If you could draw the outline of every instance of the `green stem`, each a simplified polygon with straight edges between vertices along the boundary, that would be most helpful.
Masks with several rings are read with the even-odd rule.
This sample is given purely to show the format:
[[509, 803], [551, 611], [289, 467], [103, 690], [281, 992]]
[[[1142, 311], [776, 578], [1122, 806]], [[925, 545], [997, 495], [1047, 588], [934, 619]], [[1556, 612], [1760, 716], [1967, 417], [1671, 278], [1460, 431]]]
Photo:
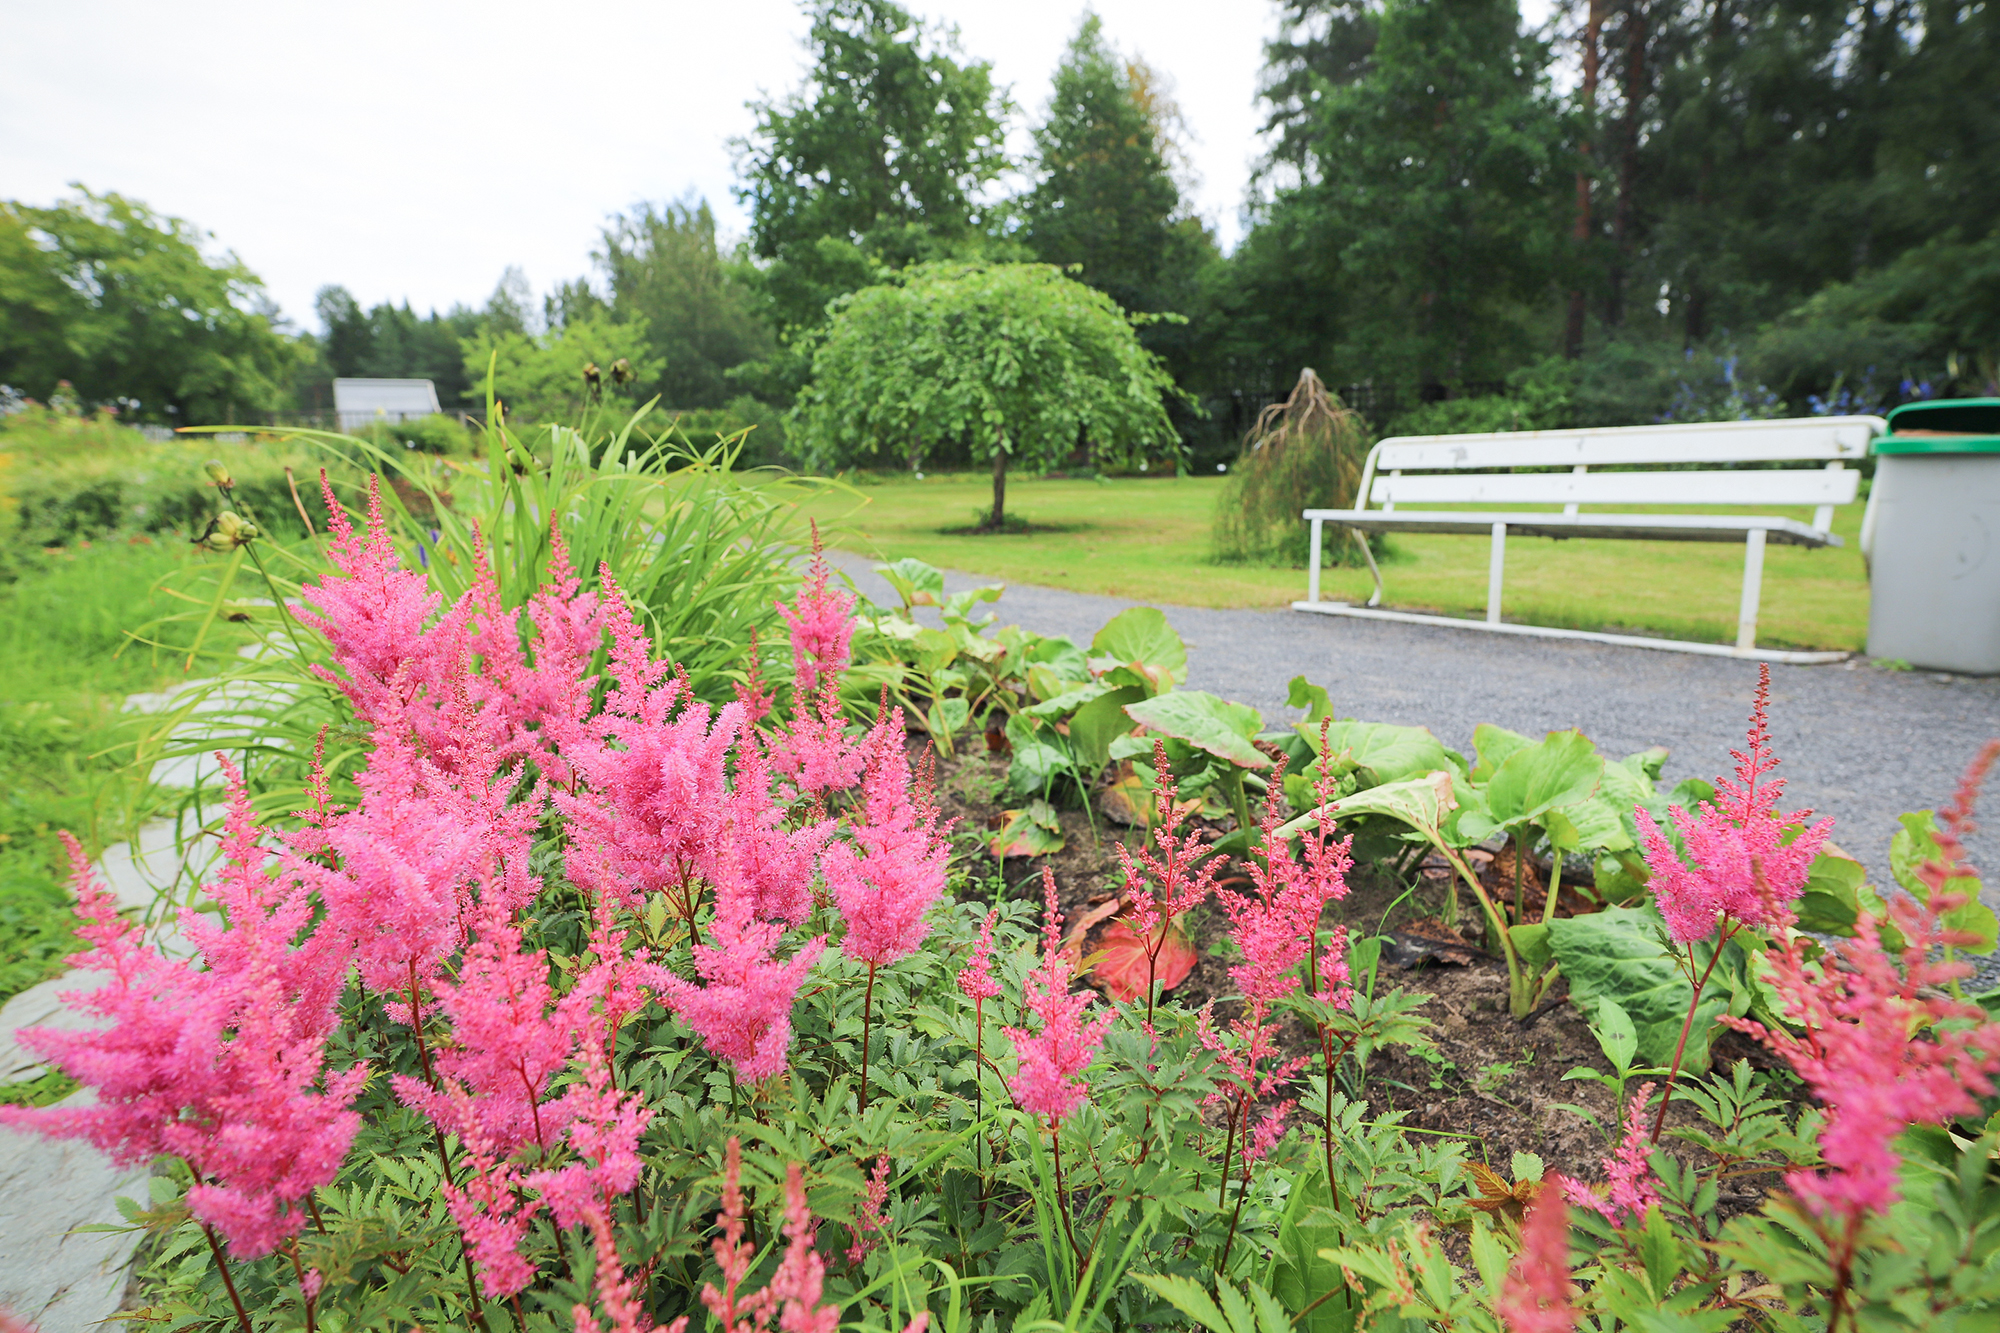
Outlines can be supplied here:
[[1552, 848], [1552, 865], [1549, 886], [1541, 921], [1545, 925], [1552, 920], [1557, 905], [1560, 888], [1564, 856], [1560, 848]]
[[[1723, 948], [1733, 934], [1732, 930], [1718, 937], [1710, 962], [1695, 985], [1653, 1126], [1650, 1141], [1656, 1144], [1662, 1131], [1665, 1115], [1682, 1062], [1702, 993], [1719, 960]], [[1693, 979], [1695, 967], [1693, 942], [1687, 944], [1688, 954], [1688, 975]]]
[[1531, 992], [1508, 928], [1501, 913], [1477, 878], [1461, 858], [1439, 838], [1432, 843], [1457, 869], [1477, 898], [1500, 942], [1509, 977], [1510, 1014], [1517, 1019], [1525, 1018], [1532, 1009], [1535, 996]]

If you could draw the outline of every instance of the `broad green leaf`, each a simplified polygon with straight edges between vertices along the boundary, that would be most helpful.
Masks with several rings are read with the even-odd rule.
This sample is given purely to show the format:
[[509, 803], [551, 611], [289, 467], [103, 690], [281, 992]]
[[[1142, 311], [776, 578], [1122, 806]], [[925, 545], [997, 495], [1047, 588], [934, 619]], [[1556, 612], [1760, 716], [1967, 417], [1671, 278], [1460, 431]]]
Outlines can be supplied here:
[[889, 564], [875, 567], [875, 572], [884, 578], [901, 598], [906, 608], [940, 605], [943, 599], [944, 579], [940, 570], [916, 558], [904, 558]]
[[[1899, 817], [1900, 828], [1891, 841], [1890, 870], [1899, 884], [1922, 902], [1930, 902], [1931, 891], [1918, 871], [1928, 861], [1946, 862], [1945, 854], [1937, 843], [1934, 811], [1907, 812]], [[1942, 923], [1948, 928], [1973, 934], [1978, 940], [1968, 951], [1981, 954], [1992, 953], [2000, 939], [2000, 919], [1981, 900], [1982, 882], [1969, 866], [1960, 861], [1951, 867], [1964, 873], [1952, 875], [1949, 885], [1950, 892], [1968, 895], [1967, 901], [1942, 916]]]
[[1119, 665], [1137, 670], [1152, 686], [1154, 693], [1169, 690], [1187, 678], [1186, 646], [1159, 609], [1150, 607], [1131, 607], [1116, 616], [1098, 631], [1091, 644], [1091, 665], [1099, 674]]
[[[1351, 771], [1360, 773], [1371, 785], [1394, 782], [1452, 768], [1452, 755], [1427, 728], [1365, 722], [1348, 719], [1332, 723], [1325, 733], [1330, 755], [1321, 757], [1335, 776]], [[1302, 723], [1295, 729], [1317, 753], [1322, 739], [1321, 726]]]
[[[1454, 807], [1451, 773], [1441, 770], [1422, 777], [1368, 788], [1341, 799], [1328, 808], [1336, 819], [1341, 815], [1382, 814], [1395, 818], [1433, 839], [1439, 838], [1441, 821]], [[1319, 826], [1319, 811], [1310, 811], [1283, 825], [1277, 832], [1288, 840], [1299, 832]]]
[[956, 735], [969, 722], [970, 706], [966, 699], [956, 696], [937, 700], [925, 713], [925, 724], [933, 737], [946, 738]]
[[989, 841], [988, 850], [997, 860], [1012, 856], [1050, 856], [1062, 851], [1066, 844], [1054, 809], [1045, 800], [1035, 800], [1025, 808], [1004, 811], [1005, 824]]
[[1077, 681], [1088, 680], [1089, 672], [1086, 655], [1070, 638], [1058, 636], [1041, 636], [1024, 651], [1024, 660], [1031, 664], [1049, 668], [1060, 677]]
[[[1005, 591], [1005, 584], [992, 584], [962, 591], [952, 595], [943, 602], [942, 615], [948, 621], [962, 621], [968, 619], [974, 606], [981, 603], [991, 603], [997, 601]], [[991, 623], [993, 616], [989, 615], [986, 623]]]
[[1127, 715], [1152, 731], [1184, 741], [1241, 768], [1268, 768], [1273, 762], [1251, 743], [1262, 727], [1262, 716], [1250, 706], [1230, 702], [1203, 691], [1178, 690], [1124, 705]]
[[[1659, 917], [1649, 908], [1610, 908], [1590, 915], [1557, 919], [1549, 924], [1554, 954], [1570, 985], [1570, 998], [1590, 1019], [1597, 1019], [1597, 1000], [1607, 996], [1624, 1009], [1634, 1026], [1640, 1062], [1661, 1067], [1670, 1064], [1693, 996], [1692, 986], [1661, 943]], [[1709, 1043], [1716, 1018], [1730, 1009], [1731, 985], [1719, 974], [1733, 963], [1727, 954], [1704, 992], [1688, 1041], [1684, 1068], [1695, 1073], [1707, 1069]], [[1727, 947], [1741, 957], [1736, 944]]]
[[1593, 796], [1546, 812], [1542, 817], [1542, 823], [1552, 845], [1568, 854], [1594, 850], [1619, 851], [1631, 848], [1633, 844], [1615, 806], [1600, 797]]
[[1649, 789], [1659, 778], [1670, 753], [1666, 747], [1656, 746], [1624, 757], [1617, 761], [1617, 765], [1644, 778]]
[[1580, 801], [1596, 792], [1605, 764], [1590, 741], [1578, 730], [1550, 732], [1542, 742], [1515, 749], [1497, 768], [1485, 791], [1489, 810], [1500, 828], [1516, 828], [1540, 818], [1546, 811]]
[[1107, 692], [1085, 703], [1068, 721], [1071, 748], [1086, 771], [1094, 774], [1109, 761], [1108, 748], [1113, 740], [1131, 730], [1135, 724], [1124, 710], [1126, 705], [1145, 699], [1145, 691], [1139, 687], [1129, 686], [1124, 688]]
[[1177, 1275], [1159, 1275], [1135, 1273], [1132, 1278], [1152, 1290], [1198, 1324], [1212, 1333], [1250, 1333], [1249, 1329], [1237, 1330], [1226, 1319], [1203, 1287], [1189, 1278]]
[[1545, 923], [1536, 922], [1517, 925], [1512, 928], [1510, 935], [1515, 951], [1523, 966], [1538, 973], [1548, 965], [1552, 958], [1551, 947], [1548, 940], [1548, 928]]
[[1512, 1154], [1510, 1169], [1513, 1181], [1540, 1181], [1545, 1177], [1546, 1168], [1544, 1160], [1537, 1154], [1521, 1151], [1517, 1151]]
[[1473, 739], [1476, 763], [1470, 775], [1475, 783], [1487, 783], [1501, 765], [1515, 752], [1535, 744], [1531, 737], [1488, 723], [1482, 723], [1475, 726]]
[[1823, 846], [1810, 867], [1804, 891], [1795, 905], [1800, 929], [1814, 933], [1850, 936], [1854, 935], [1861, 904], [1861, 891], [1866, 875], [1865, 868], [1833, 847]]
[[1310, 727], [1316, 730], [1323, 719], [1331, 717], [1333, 712], [1329, 693], [1325, 688], [1311, 683], [1302, 674], [1292, 678], [1288, 684], [1288, 706], [1307, 709], [1307, 717], [1298, 725], [1302, 728]]
[[1631, 1068], [1638, 1046], [1638, 1035], [1631, 1018], [1614, 997], [1600, 994], [1595, 1004], [1595, 1020], [1590, 1027], [1606, 1057], [1620, 1074]]
[[1094, 681], [1070, 688], [1024, 710], [1032, 716], [1053, 720], [1058, 720], [1068, 716], [1085, 705], [1111, 692], [1101, 682]]
[[953, 636], [948, 631], [923, 627], [912, 639], [918, 668], [927, 674], [933, 674], [951, 664], [957, 658], [958, 646]]

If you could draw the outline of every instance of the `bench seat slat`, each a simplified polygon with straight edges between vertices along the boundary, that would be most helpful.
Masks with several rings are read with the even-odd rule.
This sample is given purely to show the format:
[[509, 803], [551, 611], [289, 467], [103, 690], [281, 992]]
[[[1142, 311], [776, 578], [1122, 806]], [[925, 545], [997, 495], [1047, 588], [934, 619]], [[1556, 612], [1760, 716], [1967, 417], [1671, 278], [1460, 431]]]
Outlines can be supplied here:
[[1817, 469], [1713, 472], [1463, 473], [1391, 476], [1375, 475], [1369, 499], [1375, 503], [1411, 503], [1719, 505], [1842, 505], [1856, 499], [1860, 477], [1858, 471]]
[[1810, 547], [1843, 546], [1840, 536], [1818, 531], [1796, 520], [1763, 516], [1644, 514], [1576, 514], [1521, 512], [1332, 510], [1309, 509], [1302, 516], [1370, 532], [1417, 531], [1486, 536], [1494, 523], [1505, 523], [1511, 533], [1531, 536], [1715, 542], [1743, 542], [1750, 530], [1762, 529], [1770, 542]]
[[1497, 433], [1479, 436], [1405, 436], [1381, 441], [1376, 465], [1380, 471], [1587, 465], [1592, 467], [1676, 463], [1858, 460], [1866, 456], [1871, 438], [1887, 429], [1880, 417], [1860, 416], [1785, 422], [1744, 422]]

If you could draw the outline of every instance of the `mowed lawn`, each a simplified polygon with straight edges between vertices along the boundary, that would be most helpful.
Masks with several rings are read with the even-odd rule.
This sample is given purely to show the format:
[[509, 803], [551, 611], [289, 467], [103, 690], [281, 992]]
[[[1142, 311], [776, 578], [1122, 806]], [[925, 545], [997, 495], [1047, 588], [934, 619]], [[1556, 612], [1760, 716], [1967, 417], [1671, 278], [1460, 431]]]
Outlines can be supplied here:
[[[1209, 527], [1224, 479], [1207, 477], [1109, 480], [1009, 479], [1008, 515], [1061, 530], [997, 536], [948, 531], [967, 528], [991, 496], [988, 476], [849, 477], [852, 491], [831, 491], [805, 505], [834, 546], [885, 559], [909, 557], [1011, 583], [1033, 583], [1143, 602], [1218, 607], [1281, 607], [1306, 595], [1305, 570], [1213, 564], [1210, 557]], [[1514, 538], [1507, 543], [1504, 617], [1522, 622], [1733, 643], [1743, 545]], [[1774, 647], [1861, 650], [1866, 636], [1869, 585], [1857, 543], [1862, 504], [1837, 509], [1835, 528], [1847, 545], [1818, 551], [1772, 543], [1767, 549], [1758, 643]], [[1396, 534], [1384, 568], [1385, 606], [1473, 618], [1484, 615], [1489, 543], [1484, 537]], [[1330, 567], [1323, 573], [1323, 597], [1361, 602], [1371, 589], [1366, 568]], [[1810, 522], [1809, 509], [1758, 510]]]

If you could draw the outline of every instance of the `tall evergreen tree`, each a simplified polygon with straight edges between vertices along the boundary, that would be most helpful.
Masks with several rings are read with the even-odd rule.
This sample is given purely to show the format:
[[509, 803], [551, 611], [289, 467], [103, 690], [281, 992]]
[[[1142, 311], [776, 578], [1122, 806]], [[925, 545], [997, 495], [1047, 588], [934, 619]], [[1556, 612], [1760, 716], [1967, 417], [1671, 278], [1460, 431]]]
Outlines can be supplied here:
[[594, 257], [608, 278], [615, 313], [622, 319], [636, 314], [646, 321], [652, 348], [665, 368], [652, 388], [670, 408], [717, 407], [742, 391], [727, 378], [728, 370], [771, 353], [772, 335], [755, 313], [754, 297], [740, 268], [719, 249], [714, 216], [706, 201], [690, 198], [657, 208], [649, 204], [613, 219], [604, 229], [601, 249]]
[[891, 0], [814, 0], [807, 43], [814, 61], [802, 87], [782, 98], [752, 104], [757, 126], [738, 144], [739, 196], [751, 214], [751, 247], [763, 261], [762, 287], [770, 318], [783, 338], [821, 326], [828, 300], [870, 283], [879, 273], [917, 261], [982, 253], [989, 238], [989, 187], [1007, 166], [1002, 121], [1011, 108], [986, 62], [968, 61], [958, 52], [955, 31], [923, 24]]
[[1324, 300], [1342, 312], [1337, 346], [1327, 350], [1349, 373], [1436, 389], [1496, 376], [1520, 358], [1528, 324], [1550, 293], [1570, 165], [1561, 117], [1544, 79], [1547, 48], [1522, 33], [1514, 0], [1387, 0], [1378, 8], [1351, 0], [1294, 0], [1288, 14], [1299, 33], [1271, 47], [1274, 148], [1268, 177], [1276, 186], [1268, 217], [1289, 250], [1309, 252], [1336, 292], [1293, 290], [1290, 301]]

